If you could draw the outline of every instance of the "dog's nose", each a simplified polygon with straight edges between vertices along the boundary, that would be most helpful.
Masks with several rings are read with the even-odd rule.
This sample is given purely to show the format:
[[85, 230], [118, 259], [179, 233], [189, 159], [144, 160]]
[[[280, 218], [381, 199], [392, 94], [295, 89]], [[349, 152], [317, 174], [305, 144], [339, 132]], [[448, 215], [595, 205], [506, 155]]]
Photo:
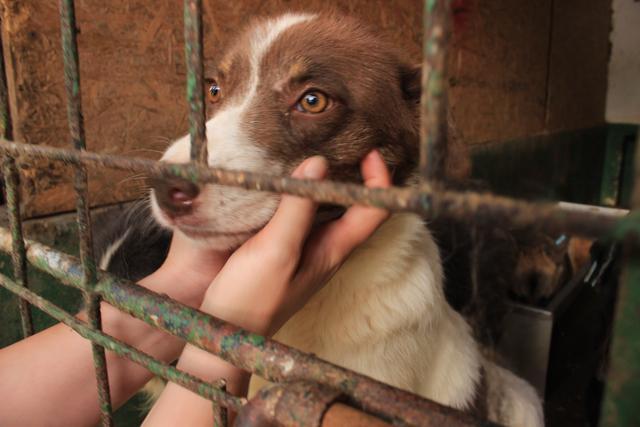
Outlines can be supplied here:
[[151, 185], [154, 190], [157, 201], [161, 208], [168, 213], [174, 215], [184, 215], [192, 211], [194, 199], [199, 195], [199, 187], [193, 183], [187, 180], [179, 178], [169, 178], [165, 179], [151, 179]]

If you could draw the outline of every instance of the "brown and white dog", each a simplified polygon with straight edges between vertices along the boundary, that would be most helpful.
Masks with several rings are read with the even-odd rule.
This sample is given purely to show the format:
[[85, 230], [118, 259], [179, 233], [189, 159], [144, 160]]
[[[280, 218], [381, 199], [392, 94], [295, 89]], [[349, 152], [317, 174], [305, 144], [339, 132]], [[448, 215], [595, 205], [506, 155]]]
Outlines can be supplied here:
[[[359, 162], [372, 148], [378, 148], [394, 175], [394, 185], [412, 185], [418, 149], [420, 70], [407, 64], [397, 50], [353, 19], [331, 15], [288, 14], [254, 23], [240, 36], [209, 75], [209, 117], [206, 125], [210, 166], [287, 175], [307, 156], [322, 155], [329, 161], [330, 179], [359, 182]], [[364, 244], [355, 251], [325, 287], [274, 336], [276, 340], [374, 378], [455, 408], [472, 411], [483, 407], [489, 419], [510, 426], [543, 426], [540, 400], [531, 386], [506, 370], [485, 359], [466, 321], [448, 305], [443, 292], [443, 274], [438, 248], [423, 221], [414, 214], [395, 214]], [[239, 246], [268, 222], [278, 205], [279, 195], [212, 185], [198, 187], [184, 181], [156, 181], [151, 192], [151, 207], [156, 220], [165, 227], [211, 247], [227, 249]], [[163, 155], [162, 161], [180, 163], [189, 161], [189, 137], [176, 140]]]

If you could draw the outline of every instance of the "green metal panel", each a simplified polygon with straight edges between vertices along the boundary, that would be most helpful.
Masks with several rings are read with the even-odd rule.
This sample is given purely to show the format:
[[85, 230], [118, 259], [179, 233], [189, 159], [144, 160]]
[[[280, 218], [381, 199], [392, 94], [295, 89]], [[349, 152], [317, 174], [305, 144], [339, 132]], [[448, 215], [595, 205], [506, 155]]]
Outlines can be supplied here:
[[561, 132], [524, 138], [516, 140], [482, 145], [472, 149], [473, 165], [472, 176], [487, 183], [492, 192], [499, 194], [520, 198], [570, 201], [578, 203], [600, 204], [600, 188], [603, 177], [602, 166], [606, 151], [608, 127], [604, 126]]
[[603, 167], [602, 182], [600, 192], [600, 204], [607, 206], [618, 206], [629, 207], [630, 190], [633, 177], [633, 151], [635, 144], [636, 127], [629, 125], [609, 125]]
[[[619, 287], [615, 317], [609, 369], [606, 387], [603, 415], [601, 426], [640, 426], [640, 420], [640, 251], [639, 247], [628, 245], [626, 253], [626, 260], [627, 264]], [[632, 203], [634, 209], [640, 207], [640, 168], [636, 167]], [[637, 150], [634, 157], [636, 166], [640, 165], [640, 150]]]

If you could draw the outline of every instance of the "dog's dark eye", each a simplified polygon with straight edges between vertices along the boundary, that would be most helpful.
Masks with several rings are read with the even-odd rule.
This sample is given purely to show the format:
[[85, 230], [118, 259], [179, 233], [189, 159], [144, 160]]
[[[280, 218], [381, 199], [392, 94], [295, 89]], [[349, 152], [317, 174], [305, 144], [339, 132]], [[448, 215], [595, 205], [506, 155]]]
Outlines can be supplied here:
[[219, 101], [221, 97], [221, 89], [217, 82], [214, 80], [210, 82], [210, 85], [207, 92], [207, 97], [209, 101], [209, 102], [214, 103]]
[[326, 94], [316, 90], [306, 92], [300, 99], [296, 105], [296, 110], [307, 113], [316, 114], [325, 111], [329, 103], [329, 100]]

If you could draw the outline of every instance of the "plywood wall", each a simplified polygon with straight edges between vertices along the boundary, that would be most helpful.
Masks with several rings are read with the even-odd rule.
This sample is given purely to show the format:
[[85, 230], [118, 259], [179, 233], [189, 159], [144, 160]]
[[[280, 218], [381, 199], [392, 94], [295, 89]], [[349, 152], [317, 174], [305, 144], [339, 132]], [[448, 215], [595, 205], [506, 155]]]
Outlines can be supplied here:
[[632, 2], [625, 0], [613, 0], [613, 10], [611, 44], [611, 55], [609, 67], [606, 114], [607, 121], [615, 123], [634, 124], [640, 125], [640, 85], [637, 80], [640, 75], [640, 2]]
[[[588, 0], [589, 7], [577, 0], [466, 0], [464, 15], [456, 29], [451, 57], [451, 110], [458, 131], [468, 145], [507, 140], [551, 131], [591, 126], [602, 122], [603, 116], [610, 0]], [[181, 0], [77, 0], [81, 76], [88, 148], [93, 151], [157, 158], [170, 139], [186, 132], [185, 75]], [[15, 139], [32, 143], [68, 147], [57, 2], [34, 0], [2, 0], [2, 37], [9, 84]], [[249, 17], [268, 15], [288, 10], [320, 10], [331, 8], [359, 17], [386, 33], [418, 63], [421, 50], [422, 0], [205, 0], [205, 56], [212, 61]], [[40, 162], [24, 173], [25, 212], [31, 216], [70, 210], [73, 205], [69, 170], [55, 163]], [[92, 171], [91, 189], [93, 205], [113, 203], [140, 195], [141, 181], [126, 174], [104, 171]]]

